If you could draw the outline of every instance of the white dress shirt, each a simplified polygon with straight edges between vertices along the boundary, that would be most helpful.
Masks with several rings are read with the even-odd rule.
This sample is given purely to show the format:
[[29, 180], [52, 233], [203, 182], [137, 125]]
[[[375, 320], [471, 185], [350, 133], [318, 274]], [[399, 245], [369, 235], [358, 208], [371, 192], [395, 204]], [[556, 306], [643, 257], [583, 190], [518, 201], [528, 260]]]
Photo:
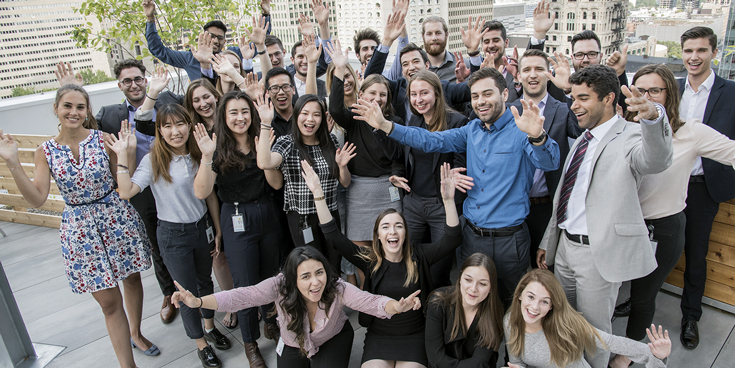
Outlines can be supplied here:
[[[529, 193], [529, 198], [544, 197], [549, 195], [548, 187], [546, 183], [545, 172], [539, 169], [536, 169], [534, 176], [532, 187]], [[540, 117], [544, 115], [545, 109], [548, 99], [548, 93], [546, 93], [542, 99], [538, 103]], [[523, 99], [528, 100], [524, 94]]]
[[[685, 83], [685, 88], [683, 93], [679, 111], [681, 119], [686, 122], [703, 121], [707, 102], [713, 85], [715, 80], [715, 72], [710, 70], [710, 74], [704, 82], [699, 87], [697, 92], [694, 91], [687, 76]], [[691, 175], [704, 175], [702, 164], [701, 157], [698, 156], [691, 171]]]

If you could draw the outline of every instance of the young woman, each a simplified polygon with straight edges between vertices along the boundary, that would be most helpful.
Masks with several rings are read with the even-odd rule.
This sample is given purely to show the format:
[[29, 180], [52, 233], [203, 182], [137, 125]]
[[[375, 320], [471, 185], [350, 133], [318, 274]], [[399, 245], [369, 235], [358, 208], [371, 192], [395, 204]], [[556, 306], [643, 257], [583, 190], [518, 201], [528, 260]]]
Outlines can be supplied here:
[[[128, 201], [122, 201], [115, 190], [114, 171], [129, 171], [117, 168], [117, 157], [105, 148], [102, 132], [96, 130], [97, 124], [91, 111], [88, 94], [83, 88], [69, 84], [57, 89], [53, 110], [59, 121], [59, 134], [39, 147], [35, 153], [35, 178], [31, 181], [20, 164], [18, 156], [18, 146], [14, 139], [0, 130], [0, 155], [8, 167], [24, 199], [33, 207], [41, 207], [47, 199], [50, 189], [50, 175], [54, 179], [66, 203], [63, 213], [60, 231], [62, 251], [69, 285], [74, 293], [91, 293], [102, 309], [110, 338], [120, 366], [126, 368], [136, 367], [130, 342], [149, 355], [160, 355], [159, 349], [144, 337], [140, 331], [143, 297], [140, 272], [151, 267], [150, 245], [142, 220]], [[129, 159], [135, 166], [135, 149], [137, 141], [128, 121], [123, 120], [118, 141], [131, 146], [130, 157], [124, 156], [123, 163]], [[120, 281], [124, 286], [128, 320], [119, 286]]]
[[[364, 291], [396, 298], [423, 289], [420, 299], [425, 303], [433, 286], [431, 280], [430, 266], [455, 250], [461, 243], [459, 220], [453, 198], [454, 194], [454, 182], [449, 165], [445, 164], [442, 168], [442, 193], [447, 213], [446, 235], [436, 243], [413, 247], [407, 232], [405, 220], [401, 213], [391, 208], [383, 211], [376, 220], [373, 230], [373, 245], [369, 248], [359, 247], [339, 231], [324, 201], [315, 201], [323, 233], [329, 242], [348, 260], [365, 273]], [[359, 316], [360, 324], [368, 328], [365, 340], [362, 367], [425, 367], [429, 365], [426, 355], [424, 340], [424, 331], [425, 319], [422, 311], [413, 311], [387, 321], [373, 318], [365, 314]], [[323, 196], [318, 178], [311, 167], [304, 162], [303, 172], [307, 184], [317, 198]]]
[[346, 187], [350, 185], [350, 173], [346, 165], [354, 155], [354, 145], [349, 145], [343, 149], [337, 149], [335, 140], [328, 132], [326, 121], [322, 124], [326, 112], [323, 104], [316, 95], [308, 94], [297, 99], [291, 121], [291, 134], [279, 137], [271, 148], [269, 141], [273, 112], [272, 103], [266, 104], [259, 95], [257, 106], [261, 121], [261, 129], [259, 143], [256, 150], [258, 166], [263, 170], [278, 169], [282, 172], [285, 184], [284, 206], [291, 235], [296, 246], [311, 245], [323, 252], [335, 269], [339, 269], [341, 257], [332, 246], [328, 246], [320, 229], [313, 197], [301, 174], [301, 160], [305, 160], [314, 167], [320, 179], [328, 206], [334, 218], [338, 218], [336, 198], [336, 190], [338, 182]]
[[[626, 336], [635, 340], [642, 340], [645, 336], [645, 329], [652, 323], [656, 307], [656, 297], [667, 276], [678, 262], [684, 249], [685, 210], [688, 185], [704, 185], [705, 183], [690, 183], [690, 173], [698, 157], [704, 157], [732, 166], [735, 162], [735, 142], [699, 121], [682, 122], [679, 116], [680, 100], [677, 81], [669, 69], [663, 64], [652, 64], [643, 67], [635, 75], [632, 84], [645, 94], [648, 99], [664, 105], [673, 133], [673, 143], [674, 155], [672, 165], [662, 173], [643, 176], [638, 192], [644, 217], [649, 228], [653, 227], [653, 239], [658, 242], [656, 250], [656, 259], [658, 266], [652, 273], [642, 278], [631, 281], [631, 298], [615, 309], [615, 316], [629, 316], [626, 332]], [[616, 358], [610, 363], [614, 367], [628, 366], [629, 360], [622, 356]], [[632, 116], [628, 114], [628, 119], [632, 121]]]
[[[122, 198], [128, 199], [150, 185], [156, 202], [158, 221], [157, 236], [162, 257], [172, 277], [201, 295], [213, 293], [213, 285], [211, 277], [212, 267], [212, 256], [220, 251], [221, 233], [219, 223], [219, 207], [216, 196], [212, 194], [205, 201], [196, 197], [193, 188], [193, 183], [199, 165], [211, 165], [213, 162], [201, 162], [201, 153], [193, 137], [193, 127], [188, 113], [179, 105], [170, 104], [156, 110], [156, 137], [152, 149], [143, 159], [132, 177], [127, 170], [117, 171], [118, 190]], [[212, 341], [219, 350], [230, 349], [230, 341], [214, 327], [214, 310], [182, 308], [181, 314], [187, 336], [196, 341], [199, 357], [205, 367], [218, 367], [222, 365], [207, 340]], [[119, 158], [119, 164], [127, 166], [127, 157], [130, 147], [122, 142], [112, 146]], [[205, 322], [205, 331], [201, 327], [200, 312]]]
[[587, 368], [591, 366], [584, 360], [584, 353], [594, 356], [598, 349], [604, 349], [614, 353], [627, 356], [649, 368], [666, 366], [664, 359], [671, 353], [671, 342], [668, 336], [668, 331], [663, 332], [660, 325], [658, 331], [651, 324], [651, 330], [647, 331], [650, 341], [648, 345], [625, 338], [608, 334], [593, 327], [577, 312], [569, 304], [560, 283], [550, 271], [541, 269], [534, 269], [523, 277], [516, 288], [510, 309], [504, 320], [504, 327], [507, 350], [509, 354], [511, 368], [531, 366], [542, 368], [562, 367], [571, 368]]
[[[243, 92], [234, 91], [226, 93], [218, 110], [214, 134], [211, 139], [202, 124], [198, 125], [193, 134], [201, 151], [203, 162], [212, 162], [212, 165], [200, 165], [194, 183], [194, 194], [202, 200], [211, 194], [216, 183], [218, 187], [216, 193], [222, 203], [220, 221], [225, 246], [224, 251], [236, 288], [254, 285], [278, 273], [278, 249], [282, 236], [277, 216], [278, 211], [271, 200], [266, 185], [279, 189], [283, 183], [281, 173], [275, 170], [262, 170], [257, 167], [255, 149], [259, 132], [260, 120], [252, 100]], [[253, 367], [265, 365], [257, 343], [260, 333], [257, 308], [249, 308], [238, 311], [238, 319], [242, 322], [240, 327], [248, 360]], [[261, 307], [261, 315], [265, 320], [264, 332], [267, 338], [277, 340], [278, 328], [274, 317], [268, 315], [272, 305]]]
[[503, 338], [502, 323], [503, 308], [498, 295], [497, 270], [492, 259], [485, 254], [475, 253], [465, 260], [455, 285], [437, 289], [430, 297], [426, 315], [426, 332], [425, 341], [427, 355], [432, 368], [467, 367], [478, 367], [485, 368], [496, 367], [498, 355], [497, 351]]
[[208, 132], [212, 132], [214, 127], [217, 105], [222, 95], [207, 79], [201, 78], [191, 82], [188, 87], [184, 99], [184, 106], [191, 117], [194, 125], [203, 124]]
[[[445, 162], [457, 168], [465, 168], [467, 156], [463, 153], [428, 153], [406, 145], [402, 147], [402, 162], [405, 168], [399, 175], [391, 176], [390, 181], [397, 187], [405, 189], [408, 193], [403, 200], [404, 212], [411, 237], [418, 242], [429, 242], [424, 237], [428, 229], [431, 236], [430, 241], [435, 242], [443, 236], [445, 215], [441, 201], [440, 186], [440, 169]], [[450, 108], [446, 103], [441, 82], [435, 73], [426, 70], [417, 72], [409, 83], [407, 90], [412, 116], [407, 125], [421, 127], [432, 132], [458, 128], [467, 124], [469, 118]], [[449, 275], [454, 261], [454, 254], [450, 254], [432, 267], [432, 278], [436, 287], [450, 285]], [[456, 205], [460, 208], [466, 196], [460, 192], [455, 198]]]
[[281, 339], [277, 348], [277, 360], [279, 368], [327, 368], [348, 366], [354, 335], [352, 327], [343, 310], [343, 306], [384, 319], [401, 313], [420, 308], [419, 291], [397, 301], [388, 297], [371, 294], [342, 281], [323, 255], [313, 247], [297, 247], [288, 256], [281, 273], [254, 286], [239, 288], [199, 298], [178, 285], [180, 291], [173, 294], [174, 306], [180, 301], [190, 307], [199, 307], [231, 311], [258, 306], [275, 302], [281, 333]]

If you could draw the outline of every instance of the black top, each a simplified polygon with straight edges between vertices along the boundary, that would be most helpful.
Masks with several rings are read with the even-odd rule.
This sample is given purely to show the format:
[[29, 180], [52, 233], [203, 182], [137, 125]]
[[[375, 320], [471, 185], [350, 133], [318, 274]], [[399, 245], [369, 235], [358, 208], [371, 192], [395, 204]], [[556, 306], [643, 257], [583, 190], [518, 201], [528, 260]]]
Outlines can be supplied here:
[[213, 156], [212, 171], [218, 174], [216, 179], [216, 183], [218, 187], [217, 194], [220, 200], [224, 203], [232, 203], [237, 202], [241, 204], [254, 202], [263, 198], [266, 194], [266, 186], [268, 185], [265, 178], [264, 171], [258, 168], [254, 152], [252, 151], [246, 155], [251, 161], [245, 165], [244, 170], [232, 169], [224, 173], [220, 169], [216, 163], [214, 163], [218, 154], [216, 149]]
[[[445, 225], [444, 235], [439, 241], [429, 244], [420, 244], [413, 246], [413, 254], [412, 258], [416, 263], [419, 277], [418, 282], [421, 291], [419, 295], [423, 308], [433, 287], [430, 269], [431, 265], [437, 262], [455, 250], [462, 242], [460, 225], [452, 227]], [[378, 289], [382, 287], [382, 283], [391, 283], [391, 277], [387, 275], [388, 268], [385, 259], [378, 270], [373, 272], [374, 263], [366, 261], [357, 255], [362, 251], [360, 247], [348, 239], [338, 228], [334, 220], [326, 224], [321, 224], [322, 231], [328, 243], [332, 246], [351, 263], [365, 273], [364, 290], [376, 294]], [[374, 323], [375, 317], [360, 312], [359, 317], [359, 323], [366, 328]], [[399, 278], [401, 286], [406, 278], [405, 273]]]
[[[455, 338], [451, 339], [452, 329], [454, 321], [454, 310], [440, 301], [437, 296], [433, 295], [426, 309], [426, 327], [425, 340], [427, 357], [433, 368], [457, 368], [464, 367], [493, 368], [497, 366], [498, 353], [486, 347], [478, 346], [480, 336], [477, 326], [477, 314], [465, 334], [460, 330]], [[437, 288], [437, 292], [445, 293], [450, 292], [452, 287]]]
[[[367, 177], [376, 177], [394, 174], [393, 162], [386, 152], [394, 152], [400, 145], [396, 140], [382, 138], [378, 136], [387, 136], [384, 132], [374, 129], [364, 122], [353, 119], [356, 114], [346, 109], [344, 102], [344, 82], [335, 76], [333, 79], [330, 96], [329, 111], [335, 122], [346, 130], [346, 140], [354, 144], [356, 156], [347, 165], [352, 175]], [[403, 120], [396, 116], [390, 115], [387, 120], [403, 125]]]
[[275, 138], [277, 139], [283, 136], [291, 133], [291, 124], [290, 120], [287, 120], [280, 116], [278, 112], [274, 108], [274, 117], [271, 125], [275, 133]]
[[[370, 327], [371, 331], [380, 335], [397, 336], [402, 336], [420, 333], [423, 331], [425, 321], [422, 310], [411, 310], [409, 311], [395, 315], [390, 319], [374, 319]], [[405, 262], [392, 263], [384, 259], [381, 267], [385, 268], [384, 281], [374, 289], [374, 294], [387, 296], [395, 300], [399, 300], [411, 294], [419, 289], [419, 284], [415, 282], [410, 283], [408, 287], [403, 287], [407, 272]]]
[[422, 150], [414, 147], [411, 151], [414, 159], [414, 163], [410, 176], [413, 180], [409, 187], [412, 189], [413, 193], [423, 198], [436, 198], [438, 190], [435, 185], [434, 180], [433, 153], [427, 153]]

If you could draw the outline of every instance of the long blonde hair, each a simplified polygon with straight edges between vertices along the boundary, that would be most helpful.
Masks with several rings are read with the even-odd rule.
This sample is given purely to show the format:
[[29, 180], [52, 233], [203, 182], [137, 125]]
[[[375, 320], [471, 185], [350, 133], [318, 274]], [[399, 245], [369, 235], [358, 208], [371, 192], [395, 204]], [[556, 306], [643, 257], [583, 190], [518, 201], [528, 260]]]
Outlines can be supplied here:
[[[357, 76], [354, 70], [350, 64], [347, 64], [346, 69], [352, 76], [353, 80], [353, 84], [354, 86], [351, 94], [354, 101], [358, 101], [358, 95], [359, 85]], [[328, 95], [331, 91], [331, 88], [334, 75], [335, 69], [334, 63], [330, 63], [327, 69], [326, 74], [326, 87]], [[348, 110], [351, 107], [347, 106]]]
[[[385, 254], [378, 233], [382, 219], [391, 214], [398, 214], [401, 218], [405, 227], [407, 223], [405, 218], [402, 213], [392, 208], [390, 208], [381, 212], [377, 218], [374, 225], [372, 247], [368, 248], [362, 248], [362, 252], [358, 256], [368, 262], [373, 263], [372, 275], [381, 267]], [[406, 266], [406, 277], [403, 286], [407, 287], [413, 282], [417, 282], [419, 275], [418, 267], [413, 259], [413, 251], [407, 231], [402, 247], [402, 255], [403, 261]]]
[[[183, 105], [189, 114], [192, 120], [194, 125], [201, 124], [206, 127], [207, 125], [200, 115], [196, 111], [193, 105], [193, 91], [199, 87], [203, 87], [209, 91], [214, 97], [217, 103], [218, 103], [222, 96], [221, 92], [216, 89], [209, 81], [203, 78], [191, 81], [188, 87], [184, 99], [184, 103]], [[216, 105], [211, 108], [216, 112]], [[208, 130], [214, 130], [212, 125], [211, 129], [208, 126]]]
[[[435, 73], [427, 70], [421, 70], [414, 75], [409, 82], [406, 93], [407, 93], [407, 99], [410, 101], [412, 86], [414, 81], [420, 80], [426, 82], [432, 86], [433, 91], [435, 98], [435, 102], [433, 108], [433, 112], [431, 120], [426, 122], [429, 131], [434, 132], [439, 131], [443, 131], [447, 129], [447, 112], [452, 110], [447, 105], [444, 96], [443, 88], [440, 80]], [[418, 111], [409, 103], [411, 111], [414, 115], [420, 115]]]
[[551, 297], [551, 308], [542, 320], [542, 328], [549, 347], [551, 362], [560, 367], [564, 367], [582, 358], [585, 351], [593, 353], [597, 350], [595, 338], [605, 345], [598, 331], [577, 312], [572, 307], [567, 300], [562, 286], [549, 270], [535, 269], [523, 276], [515, 290], [509, 313], [509, 336], [507, 336], [507, 345], [510, 353], [516, 356], [522, 356], [525, 348], [525, 322], [521, 308], [522, 293], [531, 282], [537, 282], [545, 288]]

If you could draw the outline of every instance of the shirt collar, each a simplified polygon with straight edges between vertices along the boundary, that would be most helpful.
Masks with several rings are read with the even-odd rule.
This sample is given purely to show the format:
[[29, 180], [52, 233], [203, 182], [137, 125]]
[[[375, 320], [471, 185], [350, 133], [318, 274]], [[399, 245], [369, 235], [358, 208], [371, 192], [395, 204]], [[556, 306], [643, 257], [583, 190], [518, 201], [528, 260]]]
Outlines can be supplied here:
[[444, 60], [441, 65], [437, 66], [438, 67], [431, 66], [432, 69], [439, 69], [443, 67], [447, 64], [455, 61], [454, 58], [454, 56], [450, 52], [445, 50], [445, 56]]
[[[710, 74], [700, 86], [699, 88], [704, 88], [708, 91], [712, 91], [711, 90], [714, 84], [715, 78], [715, 71], [710, 69]], [[685, 84], [685, 89], [693, 90], [690, 84], [690, 82], [688, 76], [687, 76]]]
[[616, 113], [612, 118], [605, 122], [590, 130], [590, 132], [596, 140], [600, 141], [608, 132], [612, 127], [615, 121], [616, 121], [620, 118]]
[[181, 155], [172, 154], [172, 162], [177, 162], [183, 159], [187, 162], [190, 162], [191, 160], [191, 154]]
[[[539, 108], [545, 107], [548, 101], [548, 95], [549, 97], [548, 91], [543, 98], [536, 104], [539, 105]], [[527, 101], [530, 100], [524, 93], [523, 98], [523, 99]]]
[[503, 129], [509, 122], [513, 120], [513, 115], [510, 109], [506, 108], [505, 112], [493, 123], [491, 124], [489, 130], [486, 126], [479, 118], [477, 120], [482, 129], [492, 132], [498, 131]]
[[133, 107], [127, 99], [126, 98], [125, 103], [129, 112], [133, 112], [137, 111], [137, 108]]

